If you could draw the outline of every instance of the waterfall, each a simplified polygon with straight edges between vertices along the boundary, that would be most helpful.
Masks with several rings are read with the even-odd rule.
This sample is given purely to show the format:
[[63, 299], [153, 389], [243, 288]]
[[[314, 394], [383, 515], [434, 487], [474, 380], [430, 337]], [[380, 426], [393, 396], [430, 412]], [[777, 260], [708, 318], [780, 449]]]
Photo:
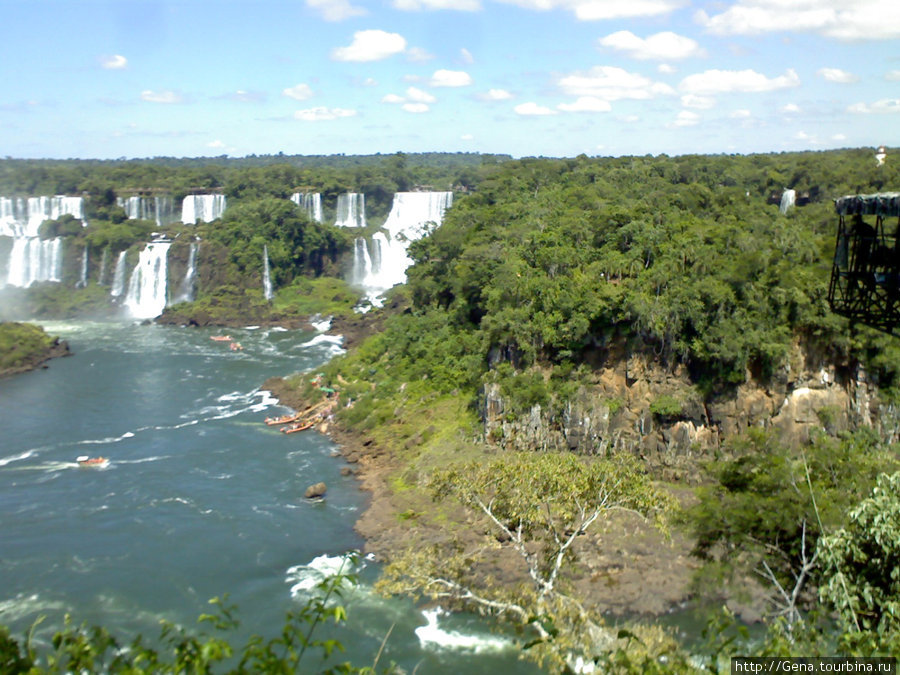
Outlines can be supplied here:
[[167, 283], [167, 253], [171, 244], [167, 242], [157, 242], [147, 244], [140, 254], [137, 266], [133, 271], [129, 282], [127, 294], [124, 304], [131, 318], [144, 319], [153, 318], [161, 314], [166, 305]]
[[365, 279], [371, 276], [372, 262], [368, 250], [366, 239], [362, 237], [357, 237], [354, 243], [354, 252], [353, 267], [351, 271], [350, 280], [351, 284], [362, 286]]
[[795, 205], [796, 199], [796, 192], [792, 189], [785, 189], [782, 195], [780, 206], [780, 212], [785, 215], [789, 209]]
[[366, 228], [365, 205], [365, 195], [361, 193], [345, 193], [338, 196], [335, 225], [341, 227], [357, 227]]
[[226, 204], [226, 199], [224, 195], [218, 194], [209, 194], [207, 195], [187, 195], [182, 202], [182, 223], [189, 224], [194, 224], [199, 220], [203, 222], [211, 222], [221, 217], [225, 210]]
[[101, 259], [100, 268], [98, 276], [98, 285], [106, 285], [106, 280], [108, 263], [109, 251], [109, 245], [103, 249], [103, 253]]
[[189, 302], [194, 299], [194, 289], [196, 277], [196, 260], [199, 246], [197, 242], [192, 242], [190, 246], [187, 270], [179, 288], [178, 293], [172, 303]]
[[89, 252], [88, 247], [86, 244], [83, 250], [79, 280], [76, 285], [76, 288], [85, 288], [87, 285], [89, 258]]
[[268, 255], [267, 246], [264, 244], [263, 255], [263, 286], [264, 296], [267, 301], [273, 300], [273, 292], [270, 274], [269, 260]]
[[128, 219], [153, 220], [159, 228], [176, 222], [172, 198], [168, 196], [145, 197], [141, 196], [132, 196], [127, 198], [117, 198], [117, 204], [125, 210]]
[[310, 219], [319, 222], [323, 222], [322, 202], [320, 193], [294, 193], [290, 199], [304, 210]]
[[391, 210], [383, 227], [388, 233], [378, 232], [373, 235], [367, 254], [370, 260], [368, 271], [362, 277], [356, 276], [363, 267], [357, 267], [357, 258], [360, 254], [355, 249], [353, 270], [350, 282], [362, 286], [370, 300], [374, 301], [387, 289], [406, 281], [406, 270], [412, 262], [407, 253], [409, 243], [420, 238], [442, 223], [445, 210], [452, 205], [452, 192], [404, 192], [395, 194]]
[[113, 281], [111, 289], [111, 296], [118, 298], [125, 292], [126, 259], [127, 251], [121, 251], [118, 256], [114, 273]]
[[70, 215], [83, 221], [83, 198], [58, 195], [26, 198], [0, 198], [0, 236], [13, 237], [13, 242], [7, 266], [7, 283], [12, 286], [27, 287], [36, 282], [47, 281], [60, 282], [62, 273], [62, 238], [43, 240], [39, 239], [39, 228], [44, 221], [58, 219], [64, 215]]

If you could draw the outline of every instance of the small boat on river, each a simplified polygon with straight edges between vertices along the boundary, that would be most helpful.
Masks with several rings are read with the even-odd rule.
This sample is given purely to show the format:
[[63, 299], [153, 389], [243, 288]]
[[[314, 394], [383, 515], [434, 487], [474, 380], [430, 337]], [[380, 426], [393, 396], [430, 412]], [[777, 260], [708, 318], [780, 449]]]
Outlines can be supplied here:
[[296, 412], [278, 417], [272, 418], [266, 418], [265, 421], [266, 424], [271, 426], [276, 425], [288, 424], [297, 421], [299, 416]]
[[104, 457], [100, 457], [78, 456], [76, 461], [80, 467], [87, 468], [105, 468], [110, 465], [110, 460]]
[[314, 421], [302, 421], [281, 429], [282, 432], [288, 434], [303, 431], [312, 428], [314, 425]]
[[210, 339], [214, 341], [221, 342], [232, 342], [233, 338], [229, 335], [219, 335], [215, 336], [211, 336]]

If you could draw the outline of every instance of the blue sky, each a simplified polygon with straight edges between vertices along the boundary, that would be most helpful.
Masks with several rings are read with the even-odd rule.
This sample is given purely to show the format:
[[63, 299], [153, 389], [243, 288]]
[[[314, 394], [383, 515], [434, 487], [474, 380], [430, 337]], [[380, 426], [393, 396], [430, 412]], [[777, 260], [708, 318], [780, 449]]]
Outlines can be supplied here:
[[548, 156], [771, 152], [900, 144], [900, 2], [889, 0], [301, 0], [286, 2], [234, 0], [132, 0], [100, 1], [0, 0], [0, 156], [93, 158], [224, 155], [466, 151]]

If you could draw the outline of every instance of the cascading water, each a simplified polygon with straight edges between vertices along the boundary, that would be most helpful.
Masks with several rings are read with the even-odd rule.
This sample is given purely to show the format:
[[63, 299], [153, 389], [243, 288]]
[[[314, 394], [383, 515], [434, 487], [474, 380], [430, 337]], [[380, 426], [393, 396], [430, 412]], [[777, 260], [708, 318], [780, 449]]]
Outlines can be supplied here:
[[7, 284], [12, 286], [27, 287], [36, 282], [47, 281], [60, 282], [62, 273], [62, 240], [58, 238], [47, 240], [39, 239], [39, 228], [45, 220], [56, 220], [65, 215], [70, 215], [83, 222], [83, 198], [58, 195], [26, 198], [0, 198], [0, 236], [12, 237], [13, 241], [7, 266]]
[[161, 314], [166, 305], [167, 293], [167, 253], [171, 244], [167, 242], [156, 242], [147, 244], [140, 254], [138, 263], [132, 273], [129, 283], [127, 295], [124, 304], [128, 313], [132, 318], [143, 319], [153, 318]]
[[796, 191], [792, 189], [785, 189], [782, 195], [780, 206], [780, 212], [785, 215], [789, 209], [795, 205], [796, 201]]
[[194, 298], [194, 290], [196, 278], [196, 262], [199, 245], [197, 242], [192, 242], [190, 246], [187, 270], [179, 288], [178, 292], [173, 301], [173, 304], [181, 302], [191, 302]]
[[336, 218], [335, 225], [341, 227], [355, 227], [366, 228], [365, 205], [365, 195], [361, 193], [345, 193], [338, 196], [336, 212]]
[[372, 235], [371, 246], [364, 255], [370, 260], [368, 271], [360, 277], [363, 267], [357, 267], [357, 259], [363, 260], [363, 254], [358, 251], [361, 240], [365, 246], [365, 240], [358, 239], [354, 255], [354, 267], [350, 281], [363, 287], [370, 301], [377, 305], [377, 298], [387, 289], [406, 280], [406, 270], [412, 262], [406, 252], [411, 241], [417, 240], [442, 223], [444, 213], [452, 204], [452, 192], [404, 192], [395, 194], [391, 210], [383, 226], [387, 233], [379, 232]]
[[305, 211], [309, 218], [317, 222], [323, 222], [322, 202], [320, 193], [294, 193], [290, 199]]
[[127, 251], [123, 251], [118, 254], [110, 295], [113, 297], [118, 298], [124, 293], [125, 287], [126, 265], [126, 259]]
[[89, 262], [89, 250], [87, 245], [85, 245], [82, 255], [80, 274], [79, 280], [76, 285], [76, 288], [84, 288], [87, 286], [87, 282]]
[[152, 220], [159, 228], [170, 224], [176, 221], [172, 197], [166, 196], [156, 196], [152, 197], [136, 196], [125, 198], [118, 198], [116, 203], [125, 210], [129, 219]]
[[224, 195], [218, 194], [210, 194], [208, 195], [186, 195], [182, 203], [182, 223], [189, 224], [194, 224], [199, 220], [203, 222], [211, 222], [221, 217], [225, 210], [226, 206], [226, 199]]
[[103, 249], [98, 277], [98, 285], [105, 285], [106, 283], [107, 272], [109, 253], [109, 245]]
[[371, 276], [372, 262], [367, 247], [366, 240], [362, 237], [357, 237], [355, 241], [353, 267], [351, 271], [350, 280], [351, 284], [362, 286], [365, 279]]
[[267, 246], [264, 244], [263, 255], [263, 286], [264, 296], [267, 301], [270, 301], [273, 297], [273, 292], [270, 274], [269, 260]]

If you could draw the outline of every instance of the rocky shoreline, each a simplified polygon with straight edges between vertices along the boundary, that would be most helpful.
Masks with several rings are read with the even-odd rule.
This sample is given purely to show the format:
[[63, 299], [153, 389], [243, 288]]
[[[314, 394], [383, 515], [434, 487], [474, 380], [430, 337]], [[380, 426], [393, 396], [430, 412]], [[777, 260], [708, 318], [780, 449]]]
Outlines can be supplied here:
[[70, 356], [72, 353], [67, 342], [58, 338], [50, 338], [44, 335], [42, 328], [28, 324], [4, 323], [0, 325], [13, 329], [18, 326], [29, 326], [28, 330], [39, 331], [44, 343], [39, 345], [31, 344], [26, 346], [24, 340], [16, 340], [11, 349], [7, 350], [0, 355], [0, 364], [7, 363], [8, 365], [0, 365], [0, 379], [42, 368], [48, 368], [47, 362], [52, 359]]

